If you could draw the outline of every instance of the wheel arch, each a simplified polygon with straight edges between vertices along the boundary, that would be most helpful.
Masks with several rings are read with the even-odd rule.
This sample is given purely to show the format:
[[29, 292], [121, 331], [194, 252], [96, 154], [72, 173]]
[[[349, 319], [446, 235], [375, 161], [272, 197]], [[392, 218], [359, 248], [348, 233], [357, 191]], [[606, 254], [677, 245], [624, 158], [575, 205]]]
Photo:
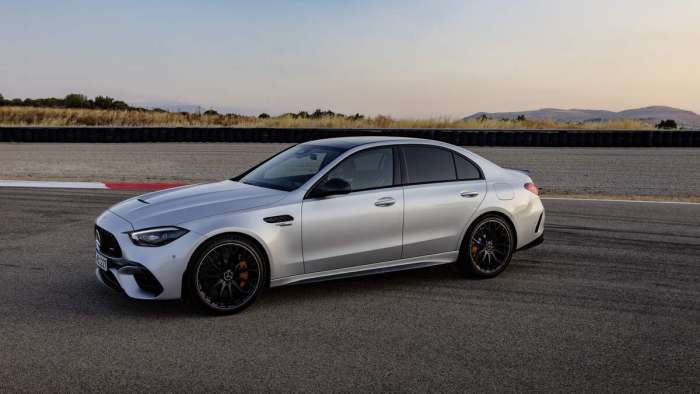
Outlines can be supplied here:
[[477, 223], [483, 218], [487, 216], [497, 216], [504, 220], [509, 226], [513, 234], [514, 239], [513, 246], [514, 251], [517, 250], [517, 244], [518, 236], [517, 231], [512, 219], [507, 213], [497, 210], [491, 210], [484, 212], [480, 213], [475, 219], [471, 221], [463, 233], [459, 245], [459, 255], [458, 259], [461, 259], [467, 237], [475, 225]]
[[185, 298], [187, 295], [187, 284], [194, 261], [208, 243], [219, 238], [225, 238], [231, 236], [236, 236], [244, 238], [254, 244], [262, 252], [262, 256], [267, 267], [267, 274], [265, 286], [269, 286], [270, 280], [270, 270], [271, 268], [270, 253], [267, 247], [262, 241], [252, 234], [242, 231], [230, 230], [212, 234], [202, 238], [197, 246], [193, 250], [189, 257], [186, 269], [183, 273], [181, 281], [181, 298]]

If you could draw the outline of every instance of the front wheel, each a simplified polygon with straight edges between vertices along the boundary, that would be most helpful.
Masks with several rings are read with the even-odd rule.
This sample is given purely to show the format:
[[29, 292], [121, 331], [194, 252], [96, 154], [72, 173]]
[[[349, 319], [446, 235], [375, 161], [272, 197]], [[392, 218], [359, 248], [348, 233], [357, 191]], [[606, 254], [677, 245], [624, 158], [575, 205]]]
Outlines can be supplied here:
[[483, 278], [489, 278], [497, 276], [506, 268], [510, 261], [514, 250], [514, 235], [510, 225], [501, 217], [494, 215], [489, 215], [480, 219], [471, 228], [465, 238], [458, 263], [461, 271]]
[[188, 287], [192, 298], [209, 312], [216, 314], [230, 314], [238, 312], [251, 305], [267, 284], [267, 265], [262, 253], [256, 245], [244, 237], [232, 235], [213, 240], [204, 245], [194, 261], [188, 276]]

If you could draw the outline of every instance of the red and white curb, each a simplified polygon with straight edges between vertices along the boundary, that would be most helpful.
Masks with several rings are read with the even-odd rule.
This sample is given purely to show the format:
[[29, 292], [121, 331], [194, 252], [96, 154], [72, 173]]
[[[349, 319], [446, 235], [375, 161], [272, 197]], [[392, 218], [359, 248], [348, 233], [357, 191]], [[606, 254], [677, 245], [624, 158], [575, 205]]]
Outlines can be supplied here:
[[0, 180], [0, 187], [25, 188], [50, 188], [73, 189], [98, 189], [121, 190], [161, 190], [186, 185], [185, 183], [149, 182], [74, 182], [52, 181], [35, 181], [13, 180]]

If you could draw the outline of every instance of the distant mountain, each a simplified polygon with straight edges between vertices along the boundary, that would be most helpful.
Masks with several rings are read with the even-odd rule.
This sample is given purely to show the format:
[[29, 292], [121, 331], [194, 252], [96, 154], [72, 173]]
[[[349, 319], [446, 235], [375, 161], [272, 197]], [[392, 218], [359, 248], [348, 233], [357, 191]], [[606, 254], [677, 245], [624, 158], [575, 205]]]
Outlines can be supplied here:
[[618, 113], [618, 117], [626, 119], [628, 118], [637, 119], [645, 121], [656, 122], [665, 119], [673, 119], [680, 125], [687, 128], [700, 128], [700, 115], [688, 110], [685, 110], [662, 106], [653, 106], [644, 108], [625, 110]]
[[160, 108], [170, 112], [180, 112], [199, 113], [211, 109], [213, 109], [223, 114], [232, 113], [246, 115], [251, 115], [258, 114], [265, 111], [257, 108], [245, 108], [225, 106], [211, 106], [199, 105], [174, 101], [149, 101], [147, 102], [136, 102], [132, 104], [135, 106], [150, 109]]
[[521, 115], [529, 119], [549, 119], [564, 122], [603, 121], [617, 119], [635, 119], [655, 124], [662, 120], [671, 119], [675, 120], [681, 127], [688, 128], [700, 128], [700, 115], [690, 111], [664, 106], [652, 106], [636, 109], [631, 109], [618, 112], [603, 110], [569, 109], [564, 109], [546, 108], [532, 111], [510, 112], [499, 112], [493, 113], [479, 112], [465, 118], [466, 119], [478, 118], [484, 115], [490, 118], [497, 119], [514, 119]]
[[189, 112], [191, 113], [204, 112], [207, 108], [197, 105], [173, 101], [158, 101], [156, 102], [137, 102], [133, 103], [134, 106], [151, 109], [159, 108], [171, 112]]

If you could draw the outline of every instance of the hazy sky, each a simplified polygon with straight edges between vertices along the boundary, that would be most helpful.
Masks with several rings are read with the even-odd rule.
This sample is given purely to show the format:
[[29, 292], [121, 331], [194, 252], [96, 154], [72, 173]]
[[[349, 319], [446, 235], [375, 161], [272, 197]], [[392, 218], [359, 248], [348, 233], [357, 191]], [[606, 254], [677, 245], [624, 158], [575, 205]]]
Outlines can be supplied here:
[[133, 102], [174, 101], [252, 113], [263, 111], [274, 113], [325, 108], [347, 113], [388, 114], [401, 117], [462, 116], [478, 111], [513, 111], [545, 107], [619, 109], [652, 105], [670, 105], [700, 112], [700, 0], [458, 1], [371, 1], [367, 0], [319, 1], [74, 1], [0, 0], [0, 93], [7, 97], [46, 97], [81, 92], [91, 96], [105, 94]]

